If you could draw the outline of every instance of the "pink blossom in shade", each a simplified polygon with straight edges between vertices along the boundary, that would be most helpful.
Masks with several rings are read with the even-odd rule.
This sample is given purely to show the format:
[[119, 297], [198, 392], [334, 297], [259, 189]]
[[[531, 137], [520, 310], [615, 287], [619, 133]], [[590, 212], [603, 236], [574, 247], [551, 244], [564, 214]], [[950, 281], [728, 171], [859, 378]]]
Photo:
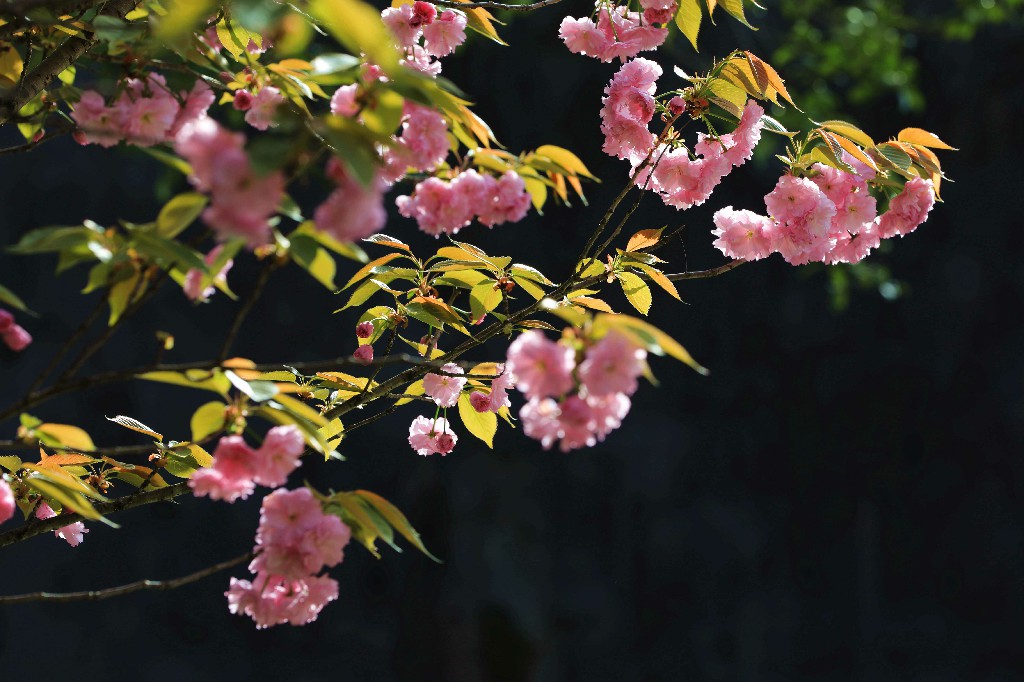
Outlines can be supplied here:
[[610, 48], [612, 41], [603, 31], [599, 30], [596, 24], [589, 18], [576, 19], [571, 17], [565, 17], [560, 24], [559, 36], [571, 52], [578, 54], [600, 58]]
[[665, 9], [648, 8], [643, 11], [643, 19], [646, 24], [666, 24], [672, 21], [676, 13], [677, 6], [673, 3], [672, 7]]
[[638, 346], [619, 333], [611, 332], [587, 349], [584, 360], [578, 365], [577, 372], [581, 384], [586, 388], [588, 395], [601, 396], [617, 393], [632, 395], [638, 387], [637, 379], [643, 372], [646, 359], [646, 350]]
[[158, 74], [150, 74], [147, 79], [127, 79], [126, 86], [114, 108], [120, 112], [122, 133], [126, 142], [139, 146], [149, 146], [164, 142], [180, 111], [180, 105], [173, 95], [168, 91], [165, 80]]
[[711, 232], [718, 238], [712, 244], [725, 255], [736, 260], [757, 260], [767, 257], [772, 251], [772, 232], [775, 224], [768, 218], [747, 210], [735, 210], [730, 206], [716, 212], [713, 217], [713, 221], [717, 228]]
[[609, 395], [600, 397], [588, 396], [587, 402], [591, 409], [592, 426], [594, 434], [598, 441], [603, 441], [608, 434], [619, 427], [631, 408], [630, 398], [621, 392]]
[[678, 148], [655, 157], [656, 165], [652, 174], [656, 189], [661, 195], [666, 204], [681, 210], [704, 203], [710, 196], [721, 180], [731, 169], [731, 163], [723, 156], [691, 159], [686, 148]]
[[478, 208], [478, 221], [488, 227], [505, 222], [518, 222], [527, 214], [532, 202], [523, 178], [511, 170], [505, 172], [497, 181], [495, 187], [496, 191], [491, 200]]
[[[216, 292], [216, 284], [225, 285], [227, 276], [233, 265], [233, 259], [228, 259], [218, 272], [214, 274], [211, 284], [204, 289], [201, 289], [204, 275], [199, 269], [192, 268], [187, 271], [183, 285], [184, 293], [190, 300], [204, 302]], [[223, 250], [223, 245], [217, 245], [204, 258], [205, 264], [212, 267]]]
[[167, 132], [165, 141], [172, 142], [184, 126], [206, 116], [208, 110], [215, 100], [215, 96], [211, 88], [203, 80], [197, 80], [190, 91], [180, 93], [183, 103], [180, 107], [171, 126]]
[[772, 249], [780, 253], [788, 263], [795, 265], [824, 260], [834, 243], [830, 238], [832, 220], [836, 212], [836, 207], [818, 187], [808, 179], [785, 175], [778, 182], [775, 189], [765, 197], [766, 206], [770, 215], [777, 223], [772, 233]]
[[192, 185], [202, 192], [210, 192], [218, 177], [230, 173], [238, 174], [239, 170], [248, 169], [248, 160], [244, 152], [244, 135], [230, 132], [223, 128], [211, 118], [203, 117], [184, 125], [175, 139], [175, 151], [189, 162], [193, 172], [189, 179]]
[[561, 405], [559, 418], [560, 440], [559, 448], [563, 452], [595, 445], [597, 441], [592, 408], [586, 401], [577, 395], [569, 396]]
[[561, 396], [573, 389], [574, 383], [572, 374], [575, 363], [575, 354], [572, 348], [547, 339], [540, 330], [528, 330], [515, 339], [509, 347], [505, 369], [516, 377], [517, 388], [529, 398], [538, 397]]
[[551, 398], [541, 398], [533, 397], [521, 409], [519, 415], [522, 422], [525, 435], [539, 441], [546, 451], [560, 438], [561, 430], [559, 419], [561, 411], [557, 402]]
[[246, 123], [261, 131], [276, 125], [274, 118], [278, 108], [285, 100], [278, 89], [272, 86], [265, 86], [255, 95], [250, 108], [246, 111], [245, 118]]
[[305, 440], [300, 430], [293, 425], [273, 427], [268, 431], [260, 448], [255, 451], [254, 472], [254, 479], [257, 484], [273, 488], [285, 485], [288, 476], [301, 464], [301, 456], [305, 449]]
[[384, 201], [385, 184], [381, 181], [374, 182], [368, 188], [352, 178], [344, 178], [324, 203], [315, 210], [313, 219], [317, 229], [330, 235], [340, 242], [351, 242], [360, 240], [382, 229], [387, 219]]
[[422, 31], [421, 27], [423, 23], [422, 18], [414, 18], [416, 11], [413, 5], [406, 4], [396, 7], [391, 7], [382, 11], [381, 16], [383, 22], [391, 32], [400, 46], [408, 48], [417, 43]]
[[247, 111], [252, 108], [254, 100], [253, 94], [248, 90], [243, 89], [235, 92], [235, 93], [232, 103], [233, 108], [239, 111]]
[[[80, 521], [55, 529], [54, 533], [56, 537], [65, 541], [72, 547], [76, 547], [84, 541], [84, 534], [88, 533], [89, 529], [85, 527], [84, 523]], [[35, 514], [38, 519], [43, 520], [58, 516], [46, 502], [40, 502], [36, 509]]]
[[351, 531], [337, 516], [320, 514], [313, 522], [298, 528], [293, 532], [271, 541], [258, 533], [257, 538], [258, 555], [249, 565], [251, 572], [282, 576], [286, 578], [299, 579], [317, 572], [325, 565], [333, 566], [342, 561], [344, 548], [350, 540]]
[[656, 136], [645, 126], [626, 119], [616, 118], [601, 124], [601, 130], [605, 137], [602, 149], [608, 155], [625, 160], [637, 165], [648, 155], [656, 140]]
[[115, 146], [122, 138], [121, 126], [116, 113], [112, 108], [107, 107], [102, 95], [96, 91], [88, 90], [82, 93], [80, 100], [72, 113], [72, 117], [85, 137], [85, 144], [94, 143], [106, 147]]
[[427, 52], [425, 48], [419, 45], [413, 45], [408, 51], [407, 56], [400, 62], [408, 68], [412, 69], [432, 78], [440, 74], [442, 69], [441, 61], [435, 59]]
[[287, 580], [279, 576], [270, 577], [260, 574], [255, 580], [255, 585], [248, 580], [231, 579], [229, 589], [225, 594], [228, 600], [229, 610], [232, 614], [248, 616], [254, 620], [258, 629], [287, 623], [297, 627], [315, 620], [325, 605], [338, 598], [338, 582], [326, 576], [308, 576], [300, 580]]
[[419, 182], [411, 196], [399, 196], [395, 201], [402, 216], [415, 219], [420, 229], [428, 234], [438, 236], [442, 233], [453, 234], [470, 223], [474, 214], [473, 208], [462, 193], [454, 191], [451, 184], [437, 178], [431, 177]]
[[354, 352], [353, 357], [361, 364], [368, 365], [373, 362], [374, 353], [372, 345], [367, 344], [359, 346]]
[[471, 406], [479, 413], [490, 412], [491, 400], [490, 396], [478, 391], [474, 391], [469, 398]]
[[932, 181], [919, 178], [913, 178], [906, 183], [901, 193], [891, 200], [887, 211], [878, 218], [878, 230], [881, 238], [888, 238], [898, 235], [902, 237], [912, 232], [926, 220], [927, 216], [936, 201]]
[[221, 438], [213, 454], [213, 463], [211, 467], [196, 471], [189, 480], [189, 485], [195, 496], [208, 496], [214, 500], [221, 500], [231, 503], [238, 499], [245, 499], [255, 491], [255, 472], [256, 452], [239, 436], [226, 436]]
[[685, 112], [687, 107], [687, 101], [680, 96], [675, 96], [668, 101], [667, 106], [671, 114], [677, 116]]
[[9, 485], [0, 474], [0, 525], [13, 517], [16, 506], [15, 498], [12, 490]]
[[829, 264], [841, 263], [856, 263], [861, 261], [874, 249], [880, 245], [880, 237], [875, 223], [869, 223], [861, 227], [857, 233], [842, 232], [837, 238], [835, 244], [825, 258], [825, 262]]
[[8, 330], [15, 324], [15, 319], [13, 314], [6, 310], [0, 309], [0, 333], [6, 332]]
[[233, 178], [226, 176], [221, 184], [213, 189], [211, 206], [202, 213], [203, 220], [213, 228], [221, 239], [233, 236], [245, 237], [250, 247], [266, 244], [271, 238], [269, 219], [275, 213], [283, 195], [285, 183], [283, 173], [274, 172], [261, 177], [256, 175], [249, 167]]
[[421, 0], [417, 0], [413, 5], [413, 12], [410, 23], [417, 26], [428, 25], [432, 23], [437, 16], [437, 8], [432, 4]]
[[374, 326], [372, 322], [368, 321], [357, 323], [355, 330], [357, 338], [362, 339], [367, 339], [373, 336], [374, 330]]
[[350, 84], [339, 87], [335, 92], [330, 101], [330, 109], [332, 114], [351, 118], [357, 115], [361, 107], [358, 101], [359, 91], [359, 84]]
[[432, 170], [444, 161], [449, 151], [448, 127], [445, 118], [434, 109], [416, 105], [407, 105], [401, 135], [399, 139], [406, 164], [418, 170]]
[[866, 227], [872, 225], [877, 215], [876, 199], [869, 194], [866, 188], [862, 190], [856, 188], [845, 196], [841, 202], [836, 204], [837, 212], [833, 219], [833, 227], [842, 232], [847, 232], [851, 234], [857, 234]]
[[417, 416], [410, 425], [408, 441], [411, 447], [421, 456], [428, 456], [434, 454], [446, 455], [453, 449], [458, 440], [457, 436], [450, 428], [448, 421], [441, 416], [435, 420], [422, 416]]
[[634, 57], [641, 51], [655, 50], [667, 39], [668, 30], [643, 24], [641, 13], [630, 12], [623, 6], [613, 8], [605, 7], [599, 9], [598, 27], [612, 41], [609, 47], [598, 57], [603, 61], [609, 61], [617, 57], [623, 60]]
[[4, 342], [12, 351], [19, 352], [25, 349], [32, 343], [33, 339], [27, 330], [17, 324], [13, 324], [5, 331], [1, 335]]
[[[434, 400], [436, 404], [442, 407], [454, 407], [458, 402], [459, 397], [467, 382], [465, 378], [450, 376], [445, 374], [427, 373], [422, 380], [425, 394]], [[465, 374], [464, 370], [454, 363], [447, 363], [440, 368], [448, 374]]]
[[467, 23], [465, 15], [447, 8], [434, 21], [423, 27], [424, 47], [428, 54], [437, 57], [443, 57], [450, 54], [467, 39], [465, 31]]
[[451, 182], [453, 192], [458, 193], [467, 204], [474, 212], [479, 213], [490, 211], [488, 207], [498, 202], [498, 181], [488, 174], [481, 174], [472, 168], [458, 174]]
[[493, 412], [497, 412], [503, 407], [511, 407], [511, 402], [508, 394], [508, 390], [514, 387], [516, 379], [512, 372], [503, 365], [499, 363], [498, 368], [499, 375], [494, 378], [491, 383], [491, 390], [489, 411]]
[[677, 7], [676, 0], [640, 0], [640, 7], [645, 10], [651, 9], [660, 10], [669, 10], [674, 11]]

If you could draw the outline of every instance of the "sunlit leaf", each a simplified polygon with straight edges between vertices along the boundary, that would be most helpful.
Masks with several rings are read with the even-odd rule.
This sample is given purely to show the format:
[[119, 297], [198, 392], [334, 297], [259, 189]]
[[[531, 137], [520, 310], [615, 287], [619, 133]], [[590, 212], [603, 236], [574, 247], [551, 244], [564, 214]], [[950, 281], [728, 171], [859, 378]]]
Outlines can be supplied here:
[[190, 420], [191, 436], [193, 442], [201, 442], [209, 436], [222, 430], [226, 424], [226, 404], [216, 401], [211, 401], [199, 407], [193, 414]]
[[624, 293], [631, 304], [640, 312], [645, 315], [649, 312], [653, 298], [649, 286], [638, 275], [627, 272], [617, 273], [617, 277]]

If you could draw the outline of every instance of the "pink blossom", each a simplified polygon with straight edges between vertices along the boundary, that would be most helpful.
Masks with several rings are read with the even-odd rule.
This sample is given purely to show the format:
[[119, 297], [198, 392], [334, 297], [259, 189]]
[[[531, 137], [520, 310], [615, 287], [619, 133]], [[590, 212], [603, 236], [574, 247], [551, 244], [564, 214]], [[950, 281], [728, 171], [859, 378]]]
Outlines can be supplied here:
[[317, 572], [324, 566], [335, 566], [343, 560], [343, 550], [350, 540], [351, 531], [337, 516], [323, 513], [320, 504], [306, 487], [290, 491], [278, 488], [264, 499], [256, 538], [257, 556], [249, 565], [251, 572], [295, 579], [299, 579]]
[[549, 449], [560, 436], [561, 430], [559, 419], [561, 412], [558, 404], [554, 399], [533, 397], [521, 409], [519, 415], [522, 422], [525, 435], [539, 441], [545, 450]]
[[586, 388], [589, 395], [602, 396], [617, 393], [623, 393], [630, 395], [637, 390], [637, 379], [643, 372], [646, 359], [646, 351], [619, 333], [611, 332], [587, 349], [584, 360], [578, 365], [578, 374], [581, 384]]
[[493, 187], [495, 191], [492, 196], [487, 198], [483, 203], [477, 205], [478, 220], [482, 224], [490, 226], [506, 222], [518, 222], [526, 215], [531, 205], [531, 197], [527, 191], [523, 178], [511, 170], [505, 172], [494, 184], [484, 182], [485, 187]]
[[528, 330], [515, 339], [509, 347], [505, 369], [515, 375], [518, 389], [530, 398], [564, 395], [574, 387], [572, 373], [575, 363], [575, 354], [573, 348], [548, 340], [540, 330]]
[[13, 324], [1, 333], [4, 342], [12, 351], [19, 352], [25, 349], [32, 343], [33, 339], [27, 330], [17, 324]]
[[383, 22], [391, 32], [401, 47], [412, 47], [418, 40], [422, 31], [421, 27], [423, 23], [421, 17], [413, 18], [416, 13], [414, 6], [410, 4], [406, 4], [396, 7], [391, 7], [382, 11], [381, 16]]
[[605, 136], [604, 151], [610, 155], [639, 164], [647, 155], [656, 140], [647, 127], [655, 111], [653, 95], [655, 91], [657, 79], [662, 75], [662, 68], [655, 62], [641, 58], [625, 63], [614, 76], [606, 88], [601, 111], [602, 131]]
[[465, 30], [467, 23], [466, 16], [450, 9], [445, 9], [433, 22], [423, 26], [424, 47], [428, 54], [437, 57], [443, 57], [451, 53], [466, 40]]
[[437, 16], [437, 8], [432, 4], [421, 0], [417, 0], [413, 5], [413, 14], [410, 21], [411, 24], [419, 26], [431, 24]]
[[73, 118], [81, 131], [85, 136], [85, 144], [94, 143], [106, 147], [111, 147], [117, 144], [122, 138], [120, 122], [114, 110], [106, 106], [103, 96], [96, 91], [88, 90], [82, 93], [81, 97], [72, 114]]
[[935, 196], [932, 181], [916, 177], [907, 182], [900, 194], [895, 197], [890, 201], [888, 210], [879, 217], [877, 224], [881, 238], [889, 238], [896, 235], [904, 236], [912, 232], [926, 220], [927, 216], [935, 202]]
[[357, 115], [361, 107], [358, 100], [359, 94], [359, 84], [350, 84], [339, 87], [335, 92], [330, 101], [330, 109], [332, 114], [347, 117], [353, 117]]
[[144, 79], [127, 79], [125, 88], [114, 107], [120, 113], [121, 133], [128, 143], [140, 146], [151, 146], [164, 141], [179, 113], [180, 105], [167, 88], [165, 79], [160, 74], [150, 74]]
[[259, 130], [265, 130], [269, 127], [275, 126], [274, 117], [279, 106], [285, 101], [279, 90], [272, 86], [264, 86], [255, 96], [250, 107], [245, 114], [245, 122]]
[[15, 324], [15, 319], [13, 314], [6, 310], [0, 308], [0, 333], [6, 332], [8, 330]]
[[576, 395], [567, 398], [560, 406], [559, 427], [560, 442], [559, 447], [562, 452], [566, 452], [584, 447], [591, 447], [597, 443], [595, 428], [596, 424], [593, 417], [593, 411], [588, 402]]
[[508, 390], [514, 387], [516, 379], [512, 372], [506, 368], [504, 364], [497, 364], [497, 371], [500, 373], [491, 381], [491, 392], [489, 398], [489, 404], [486, 410], [497, 413], [502, 407], [511, 407], [511, 402], [508, 394]]
[[432, 78], [440, 74], [442, 67], [441, 62], [435, 59], [427, 52], [425, 48], [419, 45], [413, 45], [408, 51], [407, 55], [401, 63], [408, 68], [412, 69]]
[[[233, 259], [228, 259], [218, 272], [214, 273], [211, 284], [204, 289], [201, 289], [204, 275], [199, 269], [192, 268], [187, 271], [183, 285], [184, 293], [190, 300], [204, 302], [216, 292], [215, 284], [226, 285], [226, 277], [233, 265]], [[207, 266], [213, 266], [223, 249], [223, 245], [218, 245], [203, 258]]]
[[491, 401], [490, 396], [478, 391], [474, 391], [470, 396], [470, 404], [478, 413], [482, 413], [490, 411]]
[[643, 11], [643, 21], [648, 24], [666, 24], [672, 21], [676, 13], [676, 5], [673, 3], [672, 7], [666, 9], [648, 8]]
[[[72, 547], [76, 547], [84, 541], [84, 534], [88, 533], [89, 529], [85, 527], [84, 523], [80, 521], [55, 529], [54, 533], [56, 537], [65, 541]], [[43, 520], [58, 516], [46, 502], [40, 502], [36, 509], [35, 514], [38, 519]]]
[[408, 441], [411, 447], [421, 456], [428, 456], [432, 454], [439, 454], [446, 455], [453, 449], [457, 441], [457, 436], [450, 428], [448, 421], [441, 416], [435, 420], [422, 416], [417, 416], [410, 425]]
[[[624, 60], [635, 56], [638, 52], [655, 49], [663, 43], [667, 36], [667, 29], [654, 27], [644, 21], [643, 16], [637, 12], [630, 12], [626, 6], [611, 7], [602, 4], [598, 11], [598, 20], [596, 26], [591, 19], [575, 19], [567, 16], [561, 23], [559, 34], [571, 52], [592, 56], [604, 62], [619, 58]], [[660, 9], [655, 9], [654, 18], [671, 17]]]
[[254, 100], [254, 95], [248, 90], [242, 89], [235, 92], [232, 104], [236, 110], [245, 112], [252, 108]]
[[215, 100], [215, 96], [211, 88], [203, 80], [197, 80], [189, 92], [180, 92], [183, 102], [171, 126], [168, 130], [165, 141], [173, 142], [182, 128], [187, 124], [195, 121], [206, 116], [206, 112]]
[[[468, 381], [463, 378], [432, 373], [427, 373], [423, 378], [423, 385], [425, 394], [434, 400], [436, 404], [442, 407], [454, 407], [457, 403], [462, 390]], [[447, 363], [440, 368], [448, 374], [464, 374], [464, 370], [454, 363]]]
[[13, 517], [16, 507], [16, 501], [12, 490], [1, 474], [0, 477], [0, 525]]
[[716, 212], [712, 219], [717, 228], [711, 232], [718, 237], [712, 244], [728, 257], [739, 260], [757, 260], [767, 257], [772, 251], [771, 245], [774, 223], [768, 218], [747, 210], [735, 210], [730, 206]]
[[328, 174], [338, 183], [337, 187], [327, 199], [315, 210], [313, 218], [317, 229], [330, 235], [338, 241], [347, 242], [357, 241], [373, 234], [383, 228], [387, 218], [384, 202], [384, 194], [388, 186], [380, 177], [367, 186], [348, 176], [338, 160], [332, 157], [328, 164]]
[[778, 182], [775, 189], [764, 198], [770, 215], [778, 223], [772, 233], [772, 248], [780, 253], [788, 263], [796, 265], [823, 260], [834, 244], [830, 239], [831, 223], [836, 211], [835, 206], [821, 190], [808, 179], [785, 175]]
[[592, 428], [598, 441], [603, 441], [608, 434], [619, 427], [630, 409], [631, 405], [630, 397], [622, 393], [616, 393], [600, 397], [588, 396], [587, 401], [591, 409]]
[[299, 580], [288, 580], [279, 576], [272, 578], [261, 575], [256, 577], [256, 585], [249, 581], [232, 578], [229, 589], [226, 593], [230, 612], [237, 615], [247, 615], [255, 621], [258, 629], [286, 623], [297, 626], [303, 625], [315, 620], [324, 606], [338, 597], [338, 582], [328, 577], [308, 576]]
[[301, 464], [301, 456], [305, 449], [305, 440], [300, 430], [294, 425], [275, 426], [268, 431], [260, 448], [256, 450], [253, 465], [254, 479], [257, 484], [273, 488], [285, 484], [289, 475]]
[[419, 170], [433, 170], [446, 159], [449, 149], [448, 128], [444, 117], [434, 109], [417, 105], [407, 104], [405, 117], [402, 126], [402, 132], [399, 138], [403, 159], [407, 165]]
[[395, 201], [402, 216], [415, 219], [420, 229], [428, 234], [438, 236], [442, 233], [454, 234], [471, 222], [474, 207], [469, 204], [464, 194], [454, 191], [451, 184], [437, 178], [431, 177], [419, 182], [411, 196], [399, 196]]
[[565, 17], [560, 24], [559, 36], [571, 52], [588, 56], [599, 58], [610, 48], [612, 41], [603, 31], [599, 30], [596, 24], [589, 18], [576, 19], [571, 17]]
[[360, 364], [369, 365], [373, 360], [374, 354], [372, 345], [367, 344], [359, 346], [354, 352], [353, 356]]
[[367, 339], [372, 337], [374, 332], [374, 326], [372, 322], [368, 321], [357, 323], [356, 328], [356, 336], [360, 339]]
[[226, 436], [221, 438], [213, 454], [213, 464], [209, 467], [196, 471], [189, 480], [189, 485], [195, 496], [208, 496], [214, 500], [222, 500], [231, 503], [238, 499], [245, 499], [255, 491], [257, 452], [247, 445], [241, 436]]
[[667, 104], [667, 107], [672, 115], [677, 116], [685, 112], [687, 107], [687, 101], [680, 96], [675, 96], [670, 99]]
[[830, 265], [841, 262], [848, 263], [858, 263], [880, 244], [880, 238], [876, 223], [869, 223], [862, 226], [858, 233], [843, 232], [837, 237], [836, 242], [824, 261]]
[[679, 148], [655, 157], [656, 164], [652, 176], [655, 182], [654, 189], [659, 192], [666, 204], [681, 210], [704, 203], [710, 196], [723, 177], [731, 170], [731, 164], [725, 156], [691, 159], [685, 148]]

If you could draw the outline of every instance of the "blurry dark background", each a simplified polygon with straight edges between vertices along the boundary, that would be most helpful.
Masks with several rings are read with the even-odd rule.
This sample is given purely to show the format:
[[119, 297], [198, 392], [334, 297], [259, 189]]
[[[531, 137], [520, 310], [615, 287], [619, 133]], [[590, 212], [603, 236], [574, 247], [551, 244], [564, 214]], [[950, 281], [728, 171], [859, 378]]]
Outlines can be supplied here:
[[[950, 182], [928, 222], [862, 271], [792, 268], [776, 257], [710, 280], [682, 284], [683, 306], [657, 293], [652, 318], [713, 371], [706, 379], [665, 358], [651, 361], [662, 387], [642, 386], [626, 424], [599, 447], [566, 455], [548, 451], [504, 427], [492, 452], [465, 432], [449, 458], [418, 458], [404, 440], [415, 405], [354, 435], [344, 451], [349, 462], [306, 466], [300, 474], [322, 489], [373, 489], [402, 507], [444, 564], [435, 564], [413, 550], [378, 561], [353, 543], [334, 575], [342, 594], [311, 626], [261, 631], [226, 610], [227, 572], [170, 593], [142, 594], [96, 603], [0, 607], [0, 669], [3, 679], [116, 676], [142, 680], [610, 680], [1024, 680], [1024, 361], [1024, 281], [1019, 200], [1024, 98], [1024, 40], [1016, 1], [972, 3], [795, 3], [755, 15], [756, 34], [723, 17], [706, 33], [699, 58], [677, 37], [658, 57], [694, 72], [738, 43], [775, 62], [795, 95], [818, 120], [843, 114], [882, 140], [907, 125], [925, 127], [961, 149], [943, 156]], [[626, 166], [599, 153], [598, 100], [615, 67], [569, 54], [555, 36], [561, 16], [586, 14], [586, 3], [572, 1], [516, 20], [502, 31], [511, 49], [477, 39], [445, 64], [445, 73], [479, 101], [478, 109], [512, 151], [552, 142], [577, 151], [605, 184], [589, 187], [590, 208], [558, 209], [491, 232], [472, 226], [464, 235], [495, 254], [510, 253], [558, 277], [625, 178]], [[0, 551], [2, 593], [79, 590], [184, 574], [244, 552], [253, 542], [259, 499], [227, 507], [207, 500], [184, 499], [119, 515], [120, 532], [96, 524], [77, 550], [47, 534]], [[137, 152], [77, 146], [65, 139], [27, 155], [0, 157], [3, 242], [41, 225], [152, 219], [163, 170]], [[237, 353], [264, 362], [330, 357], [351, 352], [353, 316], [329, 315], [340, 301], [295, 268], [284, 271], [242, 331]], [[0, 356], [3, 404], [19, 396], [92, 304], [70, 296], [85, 272], [52, 276], [52, 259], [3, 257], [1, 276], [45, 315], [25, 322], [37, 341], [26, 353]], [[186, 389], [133, 382], [93, 390], [34, 410], [41, 419], [82, 424], [101, 445], [140, 442], [102, 417], [128, 413], [167, 433], [187, 433], [188, 415], [209, 397]], [[208, 305], [192, 309], [179, 291], [168, 289], [92, 361], [94, 370], [148, 362], [157, 328], [178, 337], [169, 362], [213, 357], [234, 304], [219, 295]], [[687, 224], [686, 241], [665, 254], [675, 270], [711, 268], [724, 260], [710, 245], [710, 213], [727, 204], [759, 210], [778, 173], [779, 137], [771, 137], [755, 162], [734, 173], [705, 206], [682, 215], [648, 198], [634, 220], [635, 228]], [[236, 292], [252, 288], [255, 265], [244, 257], [230, 276]], [[410, 221], [396, 218], [385, 230], [425, 246]], [[883, 30], [895, 12], [904, 32]], [[681, 83], [668, 73], [658, 89]]]

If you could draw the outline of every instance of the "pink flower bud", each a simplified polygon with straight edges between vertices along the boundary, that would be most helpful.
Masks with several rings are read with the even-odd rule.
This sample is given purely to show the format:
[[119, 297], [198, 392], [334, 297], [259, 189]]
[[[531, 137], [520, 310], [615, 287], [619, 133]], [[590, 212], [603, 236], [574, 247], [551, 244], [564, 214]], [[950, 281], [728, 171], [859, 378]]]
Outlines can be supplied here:
[[79, 129], [72, 132], [72, 137], [77, 144], [84, 146], [90, 143], [85, 132]]
[[14, 494], [7, 482], [3, 478], [0, 474], [0, 523], [3, 523], [13, 517], [16, 506]]
[[247, 90], [238, 90], [235, 94], [233, 102], [233, 106], [236, 110], [243, 111], [248, 111], [252, 106], [254, 98], [252, 94]]
[[23, 350], [32, 343], [32, 337], [25, 329], [15, 323], [6, 331], [2, 333], [3, 340], [11, 350], [18, 352]]
[[488, 412], [491, 404], [490, 397], [480, 392], [473, 392], [470, 396], [470, 403], [475, 410], [480, 413]]
[[0, 309], [0, 333], [6, 332], [9, 329], [14, 325], [14, 316], [7, 310]]
[[669, 100], [668, 105], [667, 105], [670, 112], [674, 115], [681, 115], [686, 109], [686, 102], [681, 96], [676, 96]]
[[44, 130], [40, 129], [35, 132], [32, 138], [31, 142], [38, 142], [42, 139], [44, 135]]
[[371, 338], [374, 332], [374, 326], [372, 322], [368, 321], [360, 322], [356, 327], [356, 336], [360, 339], [366, 339]]
[[369, 365], [373, 359], [373, 347], [370, 345], [362, 345], [356, 349], [353, 355], [355, 359], [364, 365]]
[[409, 22], [411, 26], [416, 27], [423, 25], [428, 25], [433, 22], [437, 14], [435, 6], [428, 2], [418, 1], [413, 4], [413, 11]]

